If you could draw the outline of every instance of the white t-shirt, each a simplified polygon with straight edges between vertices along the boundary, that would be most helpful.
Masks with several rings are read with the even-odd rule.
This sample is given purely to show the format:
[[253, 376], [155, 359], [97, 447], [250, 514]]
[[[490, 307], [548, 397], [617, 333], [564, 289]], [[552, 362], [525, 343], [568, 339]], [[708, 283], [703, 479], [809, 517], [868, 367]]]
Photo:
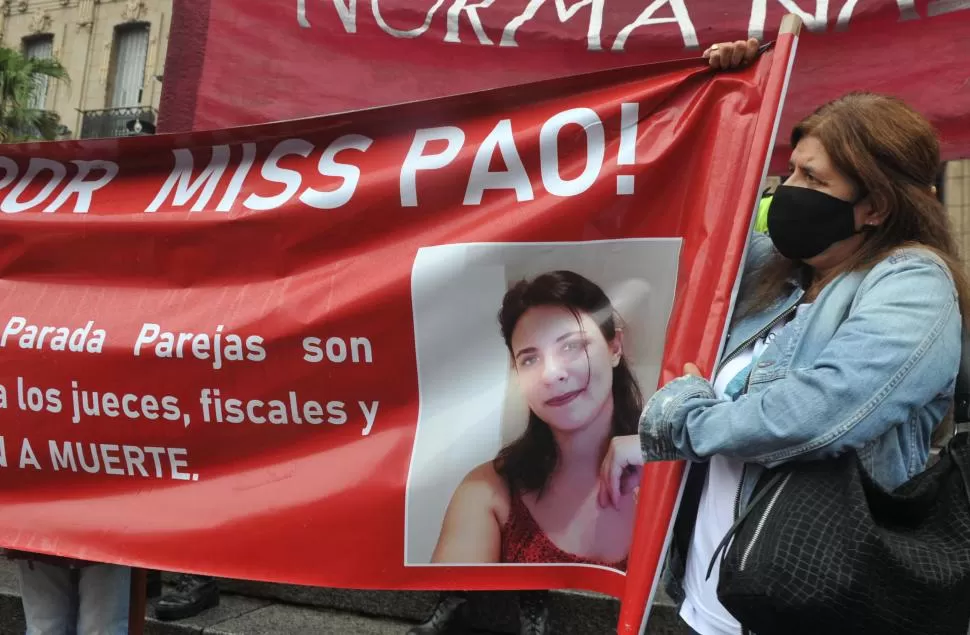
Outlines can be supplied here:
[[[744, 462], [716, 455], [709, 460], [709, 469], [701, 497], [694, 532], [687, 557], [684, 583], [685, 599], [679, 616], [693, 629], [702, 635], [739, 635], [742, 626], [720, 603], [717, 596], [717, 586], [719, 575], [719, 562], [714, 565], [710, 578], [706, 579], [708, 567], [716, 549], [734, 521], [734, 506], [741, 480]], [[718, 399], [733, 400], [743, 387], [748, 375], [746, 371], [784, 327], [788, 323], [780, 322], [765, 336], [727, 362], [717, 375], [713, 387]], [[808, 305], [800, 305], [797, 310], [799, 315]]]

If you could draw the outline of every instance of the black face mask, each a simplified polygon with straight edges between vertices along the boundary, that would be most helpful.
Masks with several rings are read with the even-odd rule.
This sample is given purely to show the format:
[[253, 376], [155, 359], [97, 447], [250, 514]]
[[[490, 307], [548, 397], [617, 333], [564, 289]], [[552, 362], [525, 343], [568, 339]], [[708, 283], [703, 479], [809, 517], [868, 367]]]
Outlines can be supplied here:
[[793, 260], [805, 260], [819, 255], [835, 243], [848, 238], [856, 234], [854, 207], [855, 203], [843, 200], [823, 192], [807, 188], [781, 185], [776, 189], [769, 208], [767, 222], [770, 237], [775, 246], [782, 255]]

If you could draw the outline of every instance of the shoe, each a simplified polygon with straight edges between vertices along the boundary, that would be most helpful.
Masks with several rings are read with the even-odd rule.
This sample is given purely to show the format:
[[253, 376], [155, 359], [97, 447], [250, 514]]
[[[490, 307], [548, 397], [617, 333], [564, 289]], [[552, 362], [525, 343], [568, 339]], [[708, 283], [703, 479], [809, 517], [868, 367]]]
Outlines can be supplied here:
[[443, 635], [457, 633], [457, 627], [463, 625], [462, 614], [462, 608], [466, 602], [466, 598], [452, 595], [447, 595], [439, 601], [430, 617], [423, 623], [410, 629], [406, 635]]
[[155, 606], [155, 615], [157, 619], [164, 621], [180, 620], [194, 616], [209, 608], [219, 605], [219, 590], [215, 579], [209, 577], [185, 575], [180, 575], [177, 580], [174, 591], [170, 592], [159, 599]]
[[524, 593], [519, 600], [520, 635], [548, 635], [549, 631], [549, 611], [545, 604], [541, 599], [527, 596]]

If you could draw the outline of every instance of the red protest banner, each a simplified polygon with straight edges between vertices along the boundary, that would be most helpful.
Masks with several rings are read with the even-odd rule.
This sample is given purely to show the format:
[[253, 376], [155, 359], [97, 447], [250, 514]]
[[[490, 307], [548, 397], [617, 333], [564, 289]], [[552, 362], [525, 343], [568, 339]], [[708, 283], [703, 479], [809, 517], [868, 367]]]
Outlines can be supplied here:
[[55, 555], [269, 581], [358, 588], [587, 588], [633, 599], [626, 620], [637, 625], [657, 569], [679, 485], [680, 466], [663, 465], [625, 476], [613, 501], [600, 498], [599, 448], [617, 434], [635, 435], [641, 399], [691, 359], [710, 368], [719, 347], [787, 73], [791, 38], [743, 72], [715, 75], [697, 61], [616, 70], [504, 90], [334, 116], [211, 132], [129, 139], [7, 146], [0, 160], [0, 468], [0, 546]]
[[[710, 44], [754, 36], [765, 41], [775, 37], [784, 14], [796, 12], [807, 24], [781, 127], [785, 130], [823, 103], [854, 90], [864, 89], [898, 95], [928, 117], [939, 130], [945, 160], [970, 156], [970, 91], [966, 91], [965, 44], [970, 38], [970, 2], [949, 0], [814, 0], [659, 0], [652, 2], [625, 0], [524, 0], [472, 2], [465, 0], [302, 0], [281, 4], [272, 0], [176, 0], [161, 112], [163, 130], [204, 129], [331, 113], [523, 83], [582, 72], [700, 55]], [[784, 174], [790, 150], [786, 135], [779, 137], [773, 173]]]

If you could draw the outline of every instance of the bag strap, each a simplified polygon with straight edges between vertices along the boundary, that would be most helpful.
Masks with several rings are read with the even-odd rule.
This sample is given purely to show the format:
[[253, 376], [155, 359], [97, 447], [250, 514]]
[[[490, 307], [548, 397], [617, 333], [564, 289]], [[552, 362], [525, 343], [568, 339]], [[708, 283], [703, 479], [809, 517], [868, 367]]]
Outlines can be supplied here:
[[785, 472], [779, 471], [773, 475], [766, 485], [754, 496], [747, 506], [739, 515], [717, 547], [710, 561], [705, 580], [708, 580], [712, 574], [716, 562], [720, 555], [722, 563], [727, 553], [727, 549], [732, 539], [738, 532], [743, 523], [757, 504], [767, 496], [781, 480], [785, 476]]
[[959, 457], [953, 457], [953, 463], [960, 474], [964, 487], [964, 492], [967, 499], [968, 505], [970, 505], [970, 480], [968, 477], [967, 471]]
[[[708, 580], [712, 574], [714, 566], [719, 557], [722, 563], [727, 554], [727, 549], [732, 539], [736, 535], [744, 521], [753, 509], [783, 477], [783, 473], [777, 472], [772, 477], [762, 490], [755, 495], [743, 511], [739, 513], [738, 517], [729, 529], [717, 547], [709, 563], [705, 579]], [[751, 374], [754, 366], [757, 362], [757, 358], [753, 354], [750, 363], [742, 372], [747, 372], [742, 388], [737, 398], [747, 394], [750, 386]], [[744, 481], [744, 472], [742, 472], [741, 485]]]

